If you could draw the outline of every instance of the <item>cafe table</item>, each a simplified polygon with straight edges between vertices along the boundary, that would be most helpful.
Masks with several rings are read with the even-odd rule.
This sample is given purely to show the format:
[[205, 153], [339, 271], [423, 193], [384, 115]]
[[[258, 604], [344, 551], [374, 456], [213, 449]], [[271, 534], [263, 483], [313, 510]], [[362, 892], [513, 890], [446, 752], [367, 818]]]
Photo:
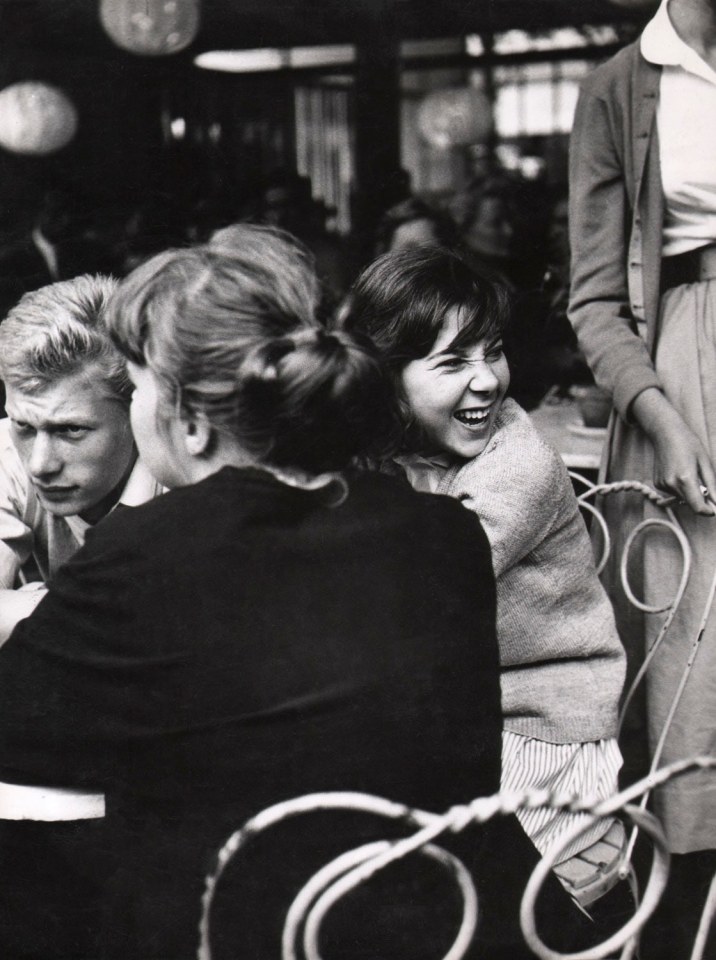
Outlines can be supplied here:
[[534, 424], [558, 451], [568, 469], [596, 473], [599, 468], [607, 430], [601, 427], [590, 427], [585, 425], [577, 401], [571, 396], [549, 392], [538, 406], [529, 413]]

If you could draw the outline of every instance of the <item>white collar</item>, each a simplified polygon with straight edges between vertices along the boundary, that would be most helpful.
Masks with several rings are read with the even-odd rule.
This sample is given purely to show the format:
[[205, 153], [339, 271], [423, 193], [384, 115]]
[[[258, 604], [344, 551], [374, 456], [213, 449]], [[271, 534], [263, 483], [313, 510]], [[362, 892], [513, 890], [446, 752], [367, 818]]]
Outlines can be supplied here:
[[[165, 491], [141, 460], [137, 459], [117, 501], [109, 511], [110, 514], [118, 505], [134, 507], [142, 505]], [[82, 542], [86, 531], [91, 525], [77, 515], [71, 515], [64, 518], [78, 542]]]
[[141, 460], [137, 459], [117, 503], [127, 506], [139, 506], [152, 499], [164, 490]]
[[656, 13], [643, 30], [640, 41], [641, 54], [650, 62], [660, 66], [679, 66], [687, 71], [711, 82], [716, 82], [716, 74], [705, 62], [677, 33], [669, 17], [667, 7], [670, 0], [662, 0]]

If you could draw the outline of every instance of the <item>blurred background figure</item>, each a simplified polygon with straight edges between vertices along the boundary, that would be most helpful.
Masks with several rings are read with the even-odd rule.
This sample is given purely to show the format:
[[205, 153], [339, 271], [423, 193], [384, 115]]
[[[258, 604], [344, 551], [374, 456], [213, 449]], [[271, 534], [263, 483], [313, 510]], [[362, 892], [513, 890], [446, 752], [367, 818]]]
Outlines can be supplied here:
[[458, 238], [456, 227], [449, 214], [430, 205], [418, 197], [409, 197], [391, 206], [383, 215], [376, 230], [375, 256], [389, 251], [427, 244], [453, 246]]
[[528, 411], [537, 405], [551, 385], [551, 376], [546, 356], [546, 319], [548, 311], [543, 292], [543, 281], [546, 269], [545, 242], [548, 210], [544, 198], [544, 188], [506, 171], [497, 171], [484, 178], [472, 180], [465, 189], [456, 193], [449, 206], [458, 228], [462, 251], [473, 265], [500, 280], [510, 289], [515, 305], [512, 323], [505, 336], [505, 348], [512, 374], [510, 393]]
[[541, 292], [546, 310], [545, 323], [545, 373], [550, 385], [556, 386], [560, 395], [566, 394], [571, 386], [593, 384], [593, 377], [579, 345], [575, 332], [567, 316], [569, 289], [570, 250], [568, 226], [568, 197], [560, 193], [552, 204], [546, 232], [546, 263]]
[[349, 286], [353, 272], [352, 256], [349, 249], [339, 236], [326, 230], [326, 223], [331, 210], [312, 196], [310, 179], [284, 168], [277, 168], [268, 175], [259, 191], [254, 214], [247, 217], [260, 223], [287, 231], [302, 241], [314, 256], [316, 269], [329, 301], [334, 305], [339, 302]]
[[111, 255], [100, 235], [99, 228], [88, 206], [81, 197], [59, 189], [52, 189], [45, 192], [27, 226], [0, 247], [0, 322], [23, 294], [59, 280], [70, 279], [83, 273], [111, 272], [112, 264]]
[[112, 248], [112, 260], [113, 272], [123, 277], [155, 254], [183, 240], [183, 227], [179, 212], [174, 204], [167, 198], [159, 196], [151, 196], [144, 199], [129, 210], [120, 225], [119, 234]]
[[[44, 193], [34, 212], [17, 231], [0, 245], [0, 324], [24, 294], [60, 280], [68, 280], [85, 273], [112, 273], [113, 261], [110, 248], [103, 238], [88, 201], [69, 191], [52, 188]], [[0, 382], [0, 414], [5, 412], [5, 386]]]
[[504, 280], [511, 281], [516, 231], [515, 201], [513, 181], [505, 175], [494, 174], [483, 179], [473, 180], [466, 189], [455, 194], [450, 205], [451, 213], [455, 220], [462, 244], [471, 257], [503, 276]]

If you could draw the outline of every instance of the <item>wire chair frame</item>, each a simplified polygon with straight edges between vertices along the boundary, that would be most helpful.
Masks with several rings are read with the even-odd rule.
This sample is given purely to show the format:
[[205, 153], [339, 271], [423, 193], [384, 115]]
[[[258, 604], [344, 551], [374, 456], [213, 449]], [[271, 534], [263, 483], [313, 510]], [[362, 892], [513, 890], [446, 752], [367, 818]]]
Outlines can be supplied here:
[[[633, 917], [603, 943], [569, 955], [555, 951], [541, 940], [536, 930], [535, 907], [540, 890], [561, 850], [586, 828], [582, 825], [559, 841], [537, 864], [526, 886], [521, 905], [520, 922], [527, 945], [541, 960], [602, 960], [620, 950], [622, 960], [633, 955], [639, 931], [656, 908], [667, 881], [670, 857], [665, 838], [656, 817], [632, 803], [648, 790], [688, 771], [716, 767], [716, 758], [705, 757], [674, 763], [655, 772], [610, 798], [598, 802], [573, 795], [543, 790], [500, 793], [453, 807], [441, 816], [368, 794], [349, 792], [311, 794], [276, 804], [257, 814], [229, 837], [217, 855], [215, 870], [206, 877], [199, 932], [198, 960], [212, 960], [210, 941], [210, 918], [214, 896], [226, 867], [257, 835], [290, 818], [320, 810], [350, 810], [366, 812], [391, 821], [400, 821], [412, 833], [400, 840], [377, 841], [343, 853], [312, 876], [296, 896], [287, 913], [282, 936], [282, 960], [324, 960], [319, 947], [321, 928], [329, 912], [342, 898], [389, 865], [417, 852], [440, 862], [455, 883], [462, 901], [462, 917], [455, 941], [441, 960], [463, 960], [479, 923], [479, 899], [469, 871], [460, 860], [434, 842], [443, 834], [458, 833], [471, 824], [484, 824], [495, 816], [513, 814], [517, 809], [539, 807], [591, 813], [594, 818], [621, 815], [639, 827], [653, 842], [653, 861], [644, 894]], [[710, 922], [716, 907], [716, 883], [713, 884], [705, 907], [691, 960], [701, 960]]]
[[[600, 527], [602, 538], [602, 551], [597, 563], [598, 573], [603, 571], [612, 549], [612, 542], [607, 525], [597, 505], [593, 502], [596, 498], [634, 492], [641, 494], [646, 501], [663, 510], [664, 516], [646, 518], [636, 525], [627, 538], [619, 562], [621, 586], [629, 602], [637, 609], [648, 615], [666, 614], [624, 698], [619, 717], [619, 731], [621, 732], [628, 709], [640, 684], [644, 681], [650, 665], [664, 644], [687, 587], [692, 567], [692, 552], [687, 538], [672, 508], [678, 501], [676, 497], [666, 495], [639, 481], [623, 481], [608, 483], [593, 483], [578, 473], [569, 471], [574, 484], [585, 488], [577, 497], [580, 508], [587, 512]], [[680, 549], [682, 565], [678, 587], [673, 597], [661, 605], [649, 605], [635, 595], [629, 581], [629, 562], [636, 543], [651, 529], [666, 530], [674, 537]], [[662, 729], [652, 754], [649, 771], [652, 775], [659, 767], [668, 735], [698, 654], [716, 593], [716, 568], [713, 574], [701, 617]], [[631, 834], [625, 863], [630, 862], [637, 835], [636, 826]], [[651, 794], [649, 789], [643, 796], [639, 807], [645, 811]]]

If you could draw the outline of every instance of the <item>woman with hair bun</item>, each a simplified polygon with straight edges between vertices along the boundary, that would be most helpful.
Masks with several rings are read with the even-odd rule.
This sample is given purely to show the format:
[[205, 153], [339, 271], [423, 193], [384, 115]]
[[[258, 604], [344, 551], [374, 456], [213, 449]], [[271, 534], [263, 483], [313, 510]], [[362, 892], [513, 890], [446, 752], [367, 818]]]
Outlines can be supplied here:
[[[347, 333], [327, 333], [315, 318], [317, 286], [305, 254], [288, 236], [246, 225], [228, 248], [220, 243], [158, 254], [122, 281], [110, 306], [112, 338], [126, 357], [134, 389], [131, 418], [140, 454], [168, 493], [150, 504], [114, 514], [88, 535], [86, 544], [49, 585], [49, 594], [0, 651], [0, 779], [105, 791], [107, 845], [116, 857], [102, 932], [104, 957], [179, 960], [195, 957], [204, 879], [227, 835], [266, 806], [314, 791], [361, 790], [437, 812], [499, 789], [500, 717], [495, 621], [495, 590], [488, 543], [477, 519], [451, 499], [416, 493], [395, 478], [357, 472], [350, 465], [390, 428], [390, 387], [371, 347]], [[228, 867], [211, 914], [212, 956], [273, 960], [281, 954], [280, 934], [288, 905], [314, 871], [346, 850], [395, 833], [395, 828], [369, 816], [325, 813], [297, 819], [258, 839]], [[459, 918], [450, 885], [435, 865], [421, 859], [386, 873], [332, 912], [321, 944], [327, 956], [345, 959], [441, 957], [456, 933]], [[474, 827], [445, 842], [472, 867], [483, 834]], [[515, 836], [502, 875], [521, 860], [520, 836]]]

